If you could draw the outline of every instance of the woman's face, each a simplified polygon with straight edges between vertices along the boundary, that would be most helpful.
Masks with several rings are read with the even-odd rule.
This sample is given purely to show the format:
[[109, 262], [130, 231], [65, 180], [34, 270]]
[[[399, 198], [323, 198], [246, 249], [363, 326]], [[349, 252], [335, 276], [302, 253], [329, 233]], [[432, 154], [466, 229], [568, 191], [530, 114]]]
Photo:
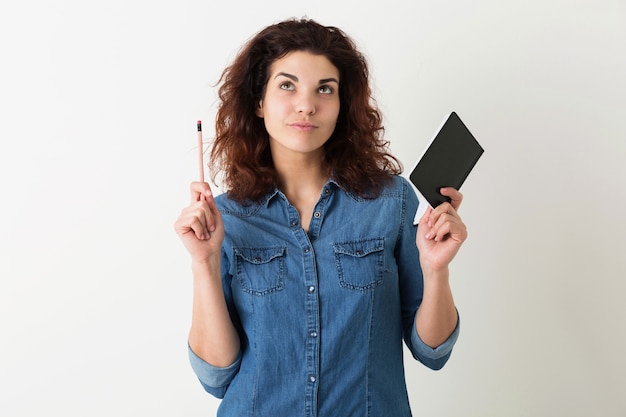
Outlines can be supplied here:
[[270, 68], [270, 73], [265, 94], [256, 113], [262, 118], [269, 135], [273, 158], [282, 157], [291, 158], [305, 154], [321, 157], [323, 146], [334, 131], [340, 109], [339, 90], [339, 70], [324, 56], [302, 51], [294, 51], [273, 62]]

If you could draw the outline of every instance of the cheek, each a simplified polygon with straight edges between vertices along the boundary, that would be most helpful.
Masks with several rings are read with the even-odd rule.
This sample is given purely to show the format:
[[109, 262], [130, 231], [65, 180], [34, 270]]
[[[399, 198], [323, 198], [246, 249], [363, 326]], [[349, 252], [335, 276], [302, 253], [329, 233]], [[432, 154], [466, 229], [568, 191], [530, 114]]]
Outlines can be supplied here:
[[340, 110], [339, 104], [337, 104], [336, 109], [335, 107], [331, 113], [329, 114], [333, 115], [329, 117], [332, 118], [334, 122], [335, 125], [338, 121]]
[[341, 107], [339, 99], [338, 99], [333, 102], [331, 107], [336, 119], [338, 118], [340, 111]]
[[265, 118], [279, 118], [283, 116], [287, 113], [288, 109], [288, 104], [281, 101], [274, 100], [272, 101], [265, 101], [261, 110]]

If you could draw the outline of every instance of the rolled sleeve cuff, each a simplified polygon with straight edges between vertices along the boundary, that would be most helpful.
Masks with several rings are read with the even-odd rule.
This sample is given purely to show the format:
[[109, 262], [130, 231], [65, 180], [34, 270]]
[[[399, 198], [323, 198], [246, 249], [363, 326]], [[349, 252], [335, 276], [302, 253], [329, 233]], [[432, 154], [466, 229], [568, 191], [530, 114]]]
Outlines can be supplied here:
[[423, 362], [438, 361], [443, 361], [439, 367], [443, 366], [449, 357], [456, 342], [459, 336], [460, 330], [460, 319], [457, 311], [457, 324], [454, 330], [448, 338], [447, 340], [435, 348], [433, 348], [424, 343], [417, 333], [415, 323], [413, 323], [411, 337], [412, 350], [414, 355]]
[[196, 375], [206, 390], [215, 394], [211, 388], [215, 389], [215, 391], [225, 391], [225, 390], [238, 372], [241, 361], [241, 352], [238, 356], [234, 363], [224, 368], [216, 367], [208, 363], [194, 353], [190, 346], [188, 345], [189, 358], [191, 366]]

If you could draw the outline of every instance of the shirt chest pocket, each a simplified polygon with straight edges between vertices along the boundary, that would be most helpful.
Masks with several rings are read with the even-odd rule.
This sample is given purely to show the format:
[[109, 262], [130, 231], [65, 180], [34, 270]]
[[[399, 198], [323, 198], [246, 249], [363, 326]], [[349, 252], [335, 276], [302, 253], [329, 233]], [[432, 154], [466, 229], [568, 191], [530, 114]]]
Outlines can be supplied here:
[[384, 269], [384, 237], [353, 241], [333, 243], [333, 247], [335, 260], [340, 286], [348, 289], [364, 291], [372, 289], [383, 283]]
[[285, 259], [286, 247], [271, 247], [269, 248], [235, 248], [236, 278], [245, 292], [259, 296], [263, 296], [284, 289]]

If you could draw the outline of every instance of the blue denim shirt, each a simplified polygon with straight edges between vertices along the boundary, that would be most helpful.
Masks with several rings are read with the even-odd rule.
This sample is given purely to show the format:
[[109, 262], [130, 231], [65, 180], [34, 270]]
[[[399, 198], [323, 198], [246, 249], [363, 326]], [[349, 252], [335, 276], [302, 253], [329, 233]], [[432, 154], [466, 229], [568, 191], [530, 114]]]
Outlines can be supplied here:
[[237, 362], [226, 368], [218, 368], [208, 364], [189, 350], [191, 365], [205, 390], [222, 399], [218, 416], [265, 416], [269, 417], [316, 416], [340, 417], [360, 416], [410, 416], [403, 361], [403, 338], [416, 359], [432, 369], [440, 369], [448, 359], [459, 332], [458, 326], [446, 342], [434, 349], [424, 344], [415, 330], [415, 316], [422, 299], [423, 281], [415, 239], [417, 232], [412, 220], [419, 202], [407, 179], [397, 176], [377, 199], [362, 199], [344, 191], [332, 179], [325, 185], [313, 213], [308, 233], [301, 226], [298, 212], [277, 189], [259, 204], [243, 206], [220, 194], [216, 200], [225, 224], [226, 236], [223, 244], [222, 275], [225, 298], [241, 340], [241, 350]]

